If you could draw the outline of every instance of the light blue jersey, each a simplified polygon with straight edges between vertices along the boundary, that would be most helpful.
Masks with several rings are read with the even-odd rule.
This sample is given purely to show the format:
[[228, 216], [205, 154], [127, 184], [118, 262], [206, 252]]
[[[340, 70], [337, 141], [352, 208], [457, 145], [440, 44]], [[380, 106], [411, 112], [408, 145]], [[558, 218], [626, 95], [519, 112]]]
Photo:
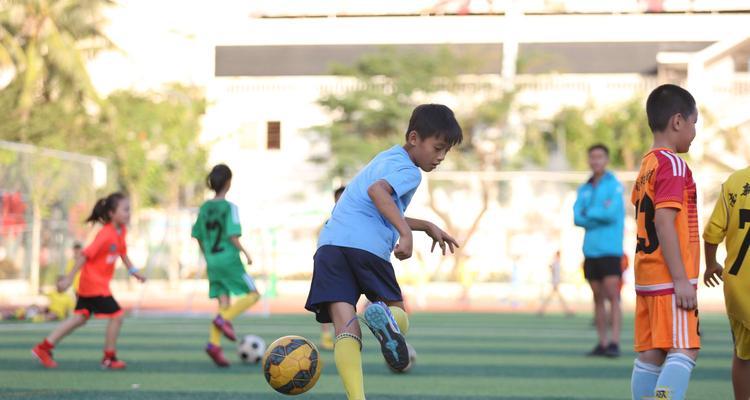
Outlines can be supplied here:
[[398, 231], [377, 209], [367, 193], [369, 187], [378, 180], [385, 180], [394, 190], [392, 197], [403, 215], [421, 181], [421, 173], [404, 148], [397, 145], [377, 155], [347, 186], [339, 201], [334, 207], [331, 217], [321, 231], [317, 246], [331, 245], [355, 248], [367, 251], [387, 261], [391, 260], [390, 256], [399, 238]]

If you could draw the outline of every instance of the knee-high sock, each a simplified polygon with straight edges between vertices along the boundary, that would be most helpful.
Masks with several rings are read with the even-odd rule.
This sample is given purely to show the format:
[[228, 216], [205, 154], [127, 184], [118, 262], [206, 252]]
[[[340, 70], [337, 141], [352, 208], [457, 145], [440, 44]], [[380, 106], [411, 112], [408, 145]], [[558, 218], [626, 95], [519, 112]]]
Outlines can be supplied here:
[[654, 390], [661, 371], [661, 367], [652, 364], [646, 363], [636, 359], [634, 364], [631, 381], [631, 388], [632, 400], [643, 400], [653, 398]]
[[334, 350], [334, 357], [336, 366], [346, 392], [348, 400], [365, 400], [362, 366], [361, 347], [361, 342], [354, 337], [347, 335], [339, 335], [336, 339]]
[[683, 400], [686, 394], [692, 370], [696, 362], [686, 355], [681, 353], [670, 353], [667, 357], [657, 381], [654, 393], [655, 398], [661, 399], [662, 398], [674, 400]]
[[221, 313], [222, 318], [229, 320], [233, 319], [242, 313], [253, 305], [259, 300], [260, 296], [258, 292], [252, 292], [234, 302], [230, 307], [223, 311]]
[[401, 332], [404, 336], [408, 333], [409, 329], [409, 321], [407, 313], [400, 307], [390, 306], [389, 308], [397, 323]]

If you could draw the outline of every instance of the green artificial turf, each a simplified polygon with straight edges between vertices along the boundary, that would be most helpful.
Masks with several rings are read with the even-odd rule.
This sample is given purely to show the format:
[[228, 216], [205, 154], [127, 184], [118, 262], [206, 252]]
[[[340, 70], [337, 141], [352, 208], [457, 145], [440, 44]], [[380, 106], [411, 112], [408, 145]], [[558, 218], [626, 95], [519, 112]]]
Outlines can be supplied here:
[[[363, 362], [368, 400], [389, 399], [628, 399], [632, 359], [632, 319], [626, 318], [623, 334], [623, 356], [618, 359], [588, 358], [583, 355], [595, 345], [595, 333], [590, 324], [590, 316], [566, 317], [553, 315], [542, 318], [523, 314], [416, 314], [411, 317], [411, 329], [408, 338], [418, 353], [416, 365], [409, 374], [393, 375], [385, 366], [376, 343], [369, 331], [365, 331]], [[0, 322], [0, 399], [277, 399], [286, 397], [272, 391], [265, 381], [259, 365], [240, 365], [233, 344], [224, 342], [228, 357], [235, 362], [230, 369], [215, 368], [203, 351], [208, 331], [208, 318], [164, 317], [139, 317], [126, 319], [119, 342], [119, 356], [129, 363], [126, 371], [103, 371], [99, 369], [105, 321], [93, 321], [64, 340], [54, 352], [60, 366], [55, 370], [45, 370], [30, 356], [30, 348], [50, 331], [54, 325], [11, 322]], [[701, 320], [703, 347], [687, 396], [693, 399], [727, 399], [732, 397], [730, 373], [731, 339], [725, 316], [705, 314]], [[283, 335], [296, 334], [318, 341], [320, 330], [310, 314], [297, 316], [242, 317], [234, 325], [239, 334], [257, 334], [269, 342]], [[319, 383], [308, 393], [298, 396], [302, 399], [345, 399], [331, 353], [323, 351], [324, 368]]]

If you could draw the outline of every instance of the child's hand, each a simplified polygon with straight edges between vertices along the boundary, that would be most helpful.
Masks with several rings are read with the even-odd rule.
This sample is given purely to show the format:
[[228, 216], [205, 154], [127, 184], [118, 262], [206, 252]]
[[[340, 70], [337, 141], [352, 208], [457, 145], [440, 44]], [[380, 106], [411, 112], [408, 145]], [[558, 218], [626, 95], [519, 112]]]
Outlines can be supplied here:
[[69, 276], [64, 276], [59, 279], [56, 283], [56, 288], [58, 292], [63, 292], [67, 290], [71, 285], [73, 280], [68, 277]]
[[144, 276], [137, 272], [133, 273], [132, 272], [132, 276], [136, 279], [141, 283], [145, 283], [146, 282], [146, 278]]
[[409, 234], [401, 237], [398, 244], [394, 250], [394, 254], [397, 259], [402, 260], [408, 259], [412, 256], [413, 242], [413, 238], [410, 232]]
[[250, 252], [245, 251], [244, 254], [246, 258], [248, 266], [253, 264], [253, 261], [249, 253]]
[[692, 284], [689, 280], [685, 279], [674, 283], [674, 287], [676, 302], [677, 307], [687, 310], [694, 310], [697, 306], [697, 300], [696, 291]]
[[446, 243], [450, 249], [450, 253], [452, 254], [455, 252], [455, 248], [459, 247], [457, 241], [444, 231], [439, 228], [434, 224], [430, 224], [428, 228], [425, 232], [429, 237], [433, 239], [432, 247], [431, 248], [431, 252], [434, 251], [436, 245], [438, 244], [442, 250], [442, 254], [446, 256]]
[[722, 280], [723, 267], [718, 262], [714, 262], [713, 264], [707, 265], [705, 270], [703, 279], [705, 284], [710, 287], [714, 287], [719, 285]]

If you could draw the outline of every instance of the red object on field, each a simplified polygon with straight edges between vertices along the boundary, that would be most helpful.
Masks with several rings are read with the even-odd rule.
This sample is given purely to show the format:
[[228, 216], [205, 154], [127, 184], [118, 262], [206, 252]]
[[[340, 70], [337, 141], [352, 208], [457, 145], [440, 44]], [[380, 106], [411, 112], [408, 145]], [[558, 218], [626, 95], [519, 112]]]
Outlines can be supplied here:
[[128, 364], [124, 361], [120, 360], [115, 356], [107, 357], [105, 356], [102, 360], [101, 365], [102, 369], [115, 370], [125, 369]]
[[32, 349], [32, 353], [39, 361], [45, 368], [56, 368], [57, 364], [54, 360], [52, 354], [51, 349], [45, 347], [43, 343], [39, 343]]
[[222, 348], [220, 346], [216, 346], [212, 344], [209, 344], [206, 349], [206, 352], [213, 361], [218, 367], [228, 367], [230, 364], [228, 360], [224, 356]]
[[233, 328], [231, 321], [224, 319], [221, 315], [217, 315], [213, 321], [213, 325], [220, 330], [225, 337], [231, 341], [236, 341], [236, 335]]
[[0, 198], [2, 204], [0, 208], [0, 235], [14, 237], [20, 234], [25, 227], [25, 219], [26, 205], [19, 192], [4, 192]]

